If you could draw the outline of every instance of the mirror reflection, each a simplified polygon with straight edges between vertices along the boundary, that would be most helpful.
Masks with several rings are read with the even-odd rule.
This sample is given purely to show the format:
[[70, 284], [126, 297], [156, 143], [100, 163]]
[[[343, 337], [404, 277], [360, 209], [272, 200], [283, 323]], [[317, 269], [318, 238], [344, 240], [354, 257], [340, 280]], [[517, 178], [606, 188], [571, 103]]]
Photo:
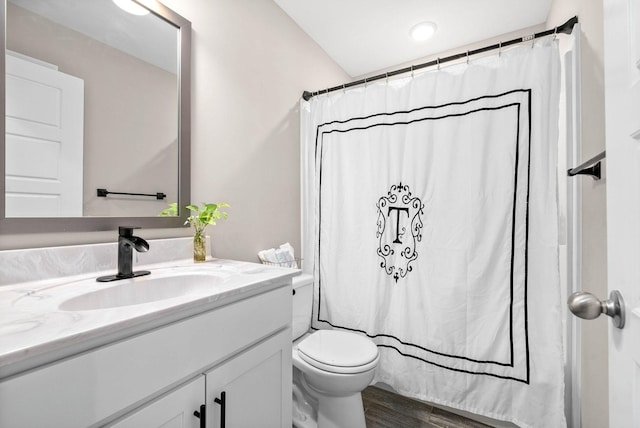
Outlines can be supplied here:
[[[6, 66], [5, 217], [76, 217], [113, 216], [122, 217], [155, 216], [171, 202], [178, 200], [179, 175], [178, 28], [152, 13], [140, 15], [124, 11], [111, 0], [8, 0], [6, 15]], [[98, 189], [121, 193], [137, 193], [151, 196], [110, 194], [98, 197]], [[161, 200], [158, 193], [166, 195]]]

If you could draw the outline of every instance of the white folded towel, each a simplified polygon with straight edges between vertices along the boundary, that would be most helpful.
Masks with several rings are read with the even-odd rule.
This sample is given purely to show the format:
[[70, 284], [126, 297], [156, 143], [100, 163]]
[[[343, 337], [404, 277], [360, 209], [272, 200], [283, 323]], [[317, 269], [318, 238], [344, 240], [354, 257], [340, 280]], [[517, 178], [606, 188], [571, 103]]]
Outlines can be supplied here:
[[283, 267], [296, 268], [298, 267], [296, 262], [294, 249], [288, 242], [283, 244], [277, 249], [272, 248], [270, 249], [259, 251], [258, 256], [261, 262], [267, 264], [274, 264]]
[[275, 250], [276, 249], [270, 248], [272, 249], [263, 250], [258, 252], [259, 259], [264, 263], [276, 263], [278, 262], [276, 257]]

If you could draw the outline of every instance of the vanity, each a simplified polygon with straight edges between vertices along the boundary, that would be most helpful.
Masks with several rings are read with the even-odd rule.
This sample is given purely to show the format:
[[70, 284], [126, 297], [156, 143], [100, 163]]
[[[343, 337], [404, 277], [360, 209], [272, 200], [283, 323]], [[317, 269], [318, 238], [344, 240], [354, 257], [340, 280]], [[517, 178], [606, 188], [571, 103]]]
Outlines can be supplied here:
[[299, 271], [244, 262], [213, 259], [195, 265], [190, 259], [157, 260], [164, 246], [173, 253], [177, 247], [189, 252], [190, 238], [149, 241], [156, 253], [141, 254], [136, 266], [152, 271], [150, 275], [108, 283], [95, 282], [95, 278], [114, 269], [19, 282], [31, 275], [10, 273], [27, 259], [41, 264], [41, 271], [63, 260], [70, 266], [82, 264], [85, 271], [113, 263], [115, 244], [107, 244], [0, 252], [0, 277], [20, 281], [0, 286], [0, 427], [81, 427], [98, 426], [121, 427], [291, 427], [291, 279]]

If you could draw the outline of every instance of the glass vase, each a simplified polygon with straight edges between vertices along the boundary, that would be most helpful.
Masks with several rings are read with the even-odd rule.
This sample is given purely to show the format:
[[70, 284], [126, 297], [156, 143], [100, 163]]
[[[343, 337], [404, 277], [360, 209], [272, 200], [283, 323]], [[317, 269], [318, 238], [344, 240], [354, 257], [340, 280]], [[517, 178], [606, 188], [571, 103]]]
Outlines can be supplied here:
[[194, 237], [193, 256], [193, 260], [195, 263], [204, 262], [206, 258], [206, 236], [202, 234], [195, 234]]

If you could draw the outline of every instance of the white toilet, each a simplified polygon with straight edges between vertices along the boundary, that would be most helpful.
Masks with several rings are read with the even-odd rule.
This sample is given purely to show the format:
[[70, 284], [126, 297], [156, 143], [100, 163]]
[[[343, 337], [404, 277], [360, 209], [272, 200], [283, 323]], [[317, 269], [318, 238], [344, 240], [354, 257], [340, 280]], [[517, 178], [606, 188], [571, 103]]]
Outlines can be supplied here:
[[361, 393], [372, 381], [379, 357], [378, 349], [374, 343], [364, 336], [355, 333], [335, 330], [309, 331], [312, 313], [313, 277], [309, 275], [302, 275], [293, 279], [293, 345], [292, 349], [293, 365], [293, 425], [298, 428], [365, 428], [365, 421]]

